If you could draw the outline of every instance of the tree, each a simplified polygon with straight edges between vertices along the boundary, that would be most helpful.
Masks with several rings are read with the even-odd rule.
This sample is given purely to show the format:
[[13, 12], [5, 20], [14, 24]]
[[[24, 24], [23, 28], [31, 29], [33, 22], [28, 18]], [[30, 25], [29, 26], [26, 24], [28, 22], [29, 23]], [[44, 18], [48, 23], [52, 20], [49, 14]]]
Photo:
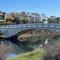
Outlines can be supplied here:
[[60, 24], [60, 17], [58, 17], [56, 19], [58, 24], [59, 22]]
[[28, 19], [22, 19], [22, 21], [20, 22], [24, 23], [28, 23]]
[[20, 22], [19, 23], [19, 18], [15, 17], [17, 18], [15, 18], [12, 20], [13, 24], [19, 24]]

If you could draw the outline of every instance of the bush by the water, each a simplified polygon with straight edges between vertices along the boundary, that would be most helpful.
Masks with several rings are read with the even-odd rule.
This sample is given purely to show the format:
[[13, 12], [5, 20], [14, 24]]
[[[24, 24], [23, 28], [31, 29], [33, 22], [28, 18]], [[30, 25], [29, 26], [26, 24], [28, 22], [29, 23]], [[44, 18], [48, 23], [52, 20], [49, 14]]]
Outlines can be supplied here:
[[44, 60], [60, 60], [60, 40], [58, 41], [53, 42], [53, 44], [48, 45], [44, 47], [45, 51], [46, 51], [46, 55], [44, 56]]

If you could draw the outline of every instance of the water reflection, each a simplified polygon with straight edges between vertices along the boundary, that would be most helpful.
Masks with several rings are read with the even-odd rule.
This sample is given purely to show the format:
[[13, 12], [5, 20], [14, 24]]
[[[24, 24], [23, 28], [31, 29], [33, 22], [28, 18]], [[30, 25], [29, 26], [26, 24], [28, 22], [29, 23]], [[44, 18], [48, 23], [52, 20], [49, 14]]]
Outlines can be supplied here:
[[4, 40], [0, 40], [0, 57], [2, 60], [8, 57], [14, 57], [19, 54], [22, 54], [24, 52], [23, 49], [20, 48], [20, 47], [8, 40], [2, 39]]
[[12, 53], [10, 54], [9, 52], [7, 55], [7, 58], [12, 58], [16, 57], [16, 54]]
[[15, 51], [12, 51], [17, 54], [22, 53], [23, 50], [18, 46], [10, 41], [8, 40], [2, 40], [1, 42], [0, 40], [0, 44], [6, 45], [13, 48]]

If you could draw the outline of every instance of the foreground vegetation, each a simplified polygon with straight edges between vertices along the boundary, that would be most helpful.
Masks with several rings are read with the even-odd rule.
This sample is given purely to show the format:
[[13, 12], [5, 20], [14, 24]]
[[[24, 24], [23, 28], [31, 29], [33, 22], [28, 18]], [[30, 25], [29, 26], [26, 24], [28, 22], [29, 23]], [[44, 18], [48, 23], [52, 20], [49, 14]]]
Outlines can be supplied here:
[[8, 53], [12, 53], [14, 50], [12, 47], [8, 46], [5, 44], [0, 44], [0, 58], [1, 60], [5, 60], [8, 54]]
[[6, 60], [42, 60], [42, 58], [44, 55], [44, 50], [42, 49], [37, 49], [31, 52], [28, 52], [21, 55], [19, 55], [15, 58], [10, 58]]
[[53, 42], [53, 44], [49, 44], [43, 47], [43, 49], [38, 49], [31, 52], [28, 52], [21, 55], [19, 55], [14, 58], [9, 58], [6, 60], [60, 60], [60, 41], [57, 41]]

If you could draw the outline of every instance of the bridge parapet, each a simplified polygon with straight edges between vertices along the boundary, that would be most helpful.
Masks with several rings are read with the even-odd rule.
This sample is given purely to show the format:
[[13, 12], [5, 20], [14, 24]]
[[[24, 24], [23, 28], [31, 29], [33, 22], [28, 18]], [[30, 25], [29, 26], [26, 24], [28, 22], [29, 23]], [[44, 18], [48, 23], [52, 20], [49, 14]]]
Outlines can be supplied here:
[[28, 27], [47, 27], [52, 28], [50, 27], [56, 28], [60, 28], [60, 25], [58, 24], [20, 24], [16, 25], [0, 25], [0, 28], [19, 28], [23, 27], [21, 28]]

